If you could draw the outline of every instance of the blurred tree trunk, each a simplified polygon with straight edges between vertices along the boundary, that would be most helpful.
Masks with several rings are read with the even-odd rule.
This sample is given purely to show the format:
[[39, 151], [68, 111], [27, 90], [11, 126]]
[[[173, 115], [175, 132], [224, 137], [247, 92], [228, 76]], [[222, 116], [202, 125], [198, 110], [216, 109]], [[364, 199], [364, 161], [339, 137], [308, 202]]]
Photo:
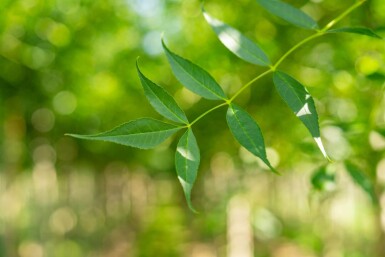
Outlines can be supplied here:
[[381, 203], [381, 198], [382, 194], [377, 194], [378, 196], [379, 202], [377, 206], [375, 206], [375, 209], [377, 221], [376, 220], [378, 230], [378, 234], [379, 234], [377, 242], [376, 249], [377, 257], [381, 257], [385, 256], [385, 228], [384, 224], [383, 224], [385, 220], [384, 215], [385, 217], [385, 209], [383, 205]]

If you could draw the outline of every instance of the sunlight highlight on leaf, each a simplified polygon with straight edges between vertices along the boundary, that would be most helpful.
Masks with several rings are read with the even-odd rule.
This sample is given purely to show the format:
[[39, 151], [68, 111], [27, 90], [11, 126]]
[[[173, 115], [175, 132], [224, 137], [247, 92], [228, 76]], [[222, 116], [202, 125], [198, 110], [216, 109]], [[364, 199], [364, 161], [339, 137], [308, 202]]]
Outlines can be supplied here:
[[228, 47], [231, 51], [236, 53], [239, 54], [239, 50], [241, 49], [239, 42], [241, 38], [241, 37], [240, 33], [235, 32], [232, 36], [224, 32], [220, 32], [218, 35], [219, 39], [223, 42], [224, 45]]
[[192, 205], [191, 200], [191, 193], [194, 183], [196, 179], [199, 166], [200, 162], [200, 152], [194, 135], [191, 129], [189, 128], [180, 139], [178, 143], [177, 148], [175, 155], [175, 165], [179, 180], [182, 186], [185, 196], [187, 202], [189, 207], [192, 211], [196, 212]]
[[325, 149], [322, 143], [320, 136], [320, 131], [318, 121], [318, 116], [313, 98], [311, 96], [303, 85], [289, 75], [280, 71], [276, 71], [273, 76], [274, 84], [277, 90], [281, 97], [295, 114], [303, 123], [307, 128], [315, 140], [318, 146], [324, 157], [330, 160], [326, 153]]
[[177, 147], [177, 151], [180, 155], [186, 159], [191, 161], [195, 161], [193, 154], [187, 149], [183, 147]]
[[309, 108], [308, 103], [305, 103], [305, 104], [296, 114], [297, 117], [302, 117], [300, 116], [308, 115], [312, 114]]
[[217, 35], [222, 44], [226, 47], [233, 53], [240, 58], [248, 62], [258, 65], [265, 66], [269, 66], [270, 62], [267, 56], [261, 48], [255, 43], [251, 40], [246, 37], [240, 32], [234, 28], [226, 24], [219, 20], [212, 17], [203, 9], [203, 14], [206, 20], [212, 28]]
[[331, 161], [330, 157], [328, 156], [323, 144], [322, 139], [319, 137], [314, 137], [314, 139], [316, 143], [324, 157], [330, 161]]

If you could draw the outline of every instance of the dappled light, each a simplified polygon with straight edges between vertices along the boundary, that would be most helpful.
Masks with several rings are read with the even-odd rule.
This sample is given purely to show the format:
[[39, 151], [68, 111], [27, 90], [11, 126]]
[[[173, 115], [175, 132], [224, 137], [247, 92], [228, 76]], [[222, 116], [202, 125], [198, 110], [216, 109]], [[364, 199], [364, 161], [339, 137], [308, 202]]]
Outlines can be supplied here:
[[194, 157], [190, 151], [189, 150], [182, 147], [178, 147], [177, 150], [177, 152], [181, 154], [181, 156], [182, 156], [186, 159], [192, 161], [194, 161]]
[[296, 114], [297, 117], [302, 117], [300, 116], [308, 115], [312, 114], [309, 108], [308, 103], [305, 103], [305, 104]]
[[235, 52], [238, 52], [240, 48], [239, 42], [240, 40], [240, 35], [235, 33], [234, 34], [230, 36], [226, 33], [223, 32], [218, 35], [218, 36], [224, 43], [228, 48]]

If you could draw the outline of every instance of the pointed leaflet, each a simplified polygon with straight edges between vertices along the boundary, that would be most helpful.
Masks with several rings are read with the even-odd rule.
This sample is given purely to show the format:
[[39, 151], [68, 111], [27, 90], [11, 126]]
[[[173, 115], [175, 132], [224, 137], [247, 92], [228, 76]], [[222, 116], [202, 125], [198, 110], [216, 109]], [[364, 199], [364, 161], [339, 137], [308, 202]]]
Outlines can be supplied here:
[[237, 30], [234, 28], [212, 17], [203, 10], [204, 17], [213, 29], [217, 35], [219, 39], [229, 50], [240, 58], [248, 62], [259, 65], [265, 66], [269, 66], [270, 62], [267, 56], [260, 47]]
[[226, 119], [231, 132], [238, 142], [249, 151], [253, 154], [258, 157], [274, 172], [276, 172], [268, 160], [266, 155], [266, 151], [263, 137], [260, 129], [258, 125], [250, 115], [246, 111], [242, 109], [238, 106], [234, 104], [230, 104], [227, 113]]
[[351, 177], [355, 183], [359, 185], [369, 196], [373, 202], [377, 202], [377, 199], [373, 184], [372, 183], [359, 168], [352, 164], [346, 161], [345, 165], [346, 169]]
[[173, 98], [173, 97], [168, 94], [163, 88], [157, 85], [144, 76], [142, 72], [141, 72], [137, 62], [137, 68], [138, 74], [146, 96], [150, 103], [158, 113], [171, 120], [179, 123], [183, 123], [187, 124], [188, 120], [185, 114], [182, 109], [181, 109]]
[[296, 26], [308, 29], [318, 29], [318, 24], [309, 16], [302, 11], [286, 3], [282, 2], [278, 0], [256, 0], [261, 6], [271, 13], [279, 17]]
[[196, 178], [198, 169], [200, 162], [200, 152], [194, 135], [191, 129], [188, 129], [185, 133], [180, 139], [177, 148], [175, 156], [175, 164], [178, 178], [183, 188], [185, 195], [189, 208], [195, 212], [191, 202], [191, 191]]
[[149, 118], [143, 118], [141, 119], [135, 120], [121, 125], [109, 131], [94, 135], [87, 135], [67, 134], [70, 136], [82, 139], [106, 141], [139, 148], [146, 149], [152, 148], [166, 140], [169, 137], [176, 132], [182, 128], [180, 127]]
[[325, 31], [328, 33], [339, 33], [341, 32], [358, 34], [363, 35], [380, 39], [382, 39], [382, 38], [371, 30], [367, 28], [361, 27], [348, 27], [344, 28], [332, 29]]
[[310, 132], [324, 156], [328, 158], [320, 137], [320, 133], [318, 121], [318, 116], [313, 99], [302, 84], [301, 84], [289, 75], [282, 72], [276, 71], [273, 77], [274, 83], [278, 92], [282, 98], [296, 115], [304, 124]]
[[207, 99], [215, 100], [219, 100], [227, 98], [223, 90], [209, 73], [200, 67], [190, 61], [183, 58], [170, 51], [166, 46], [162, 39], [162, 44], [173, 72], [176, 78], [187, 88], [193, 92]]

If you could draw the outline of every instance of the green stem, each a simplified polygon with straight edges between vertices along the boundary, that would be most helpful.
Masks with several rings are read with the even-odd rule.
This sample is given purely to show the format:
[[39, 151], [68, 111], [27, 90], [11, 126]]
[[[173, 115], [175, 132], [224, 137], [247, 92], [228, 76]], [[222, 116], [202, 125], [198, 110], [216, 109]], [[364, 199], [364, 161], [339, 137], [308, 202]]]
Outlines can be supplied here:
[[330, 22], [322, 29], [319, 31], [323, 33], [324, 32], [331, 28], [333, 26], [340, 21], [354, 10], [368, 0], [360, 0], [357, 2], [349, 8], [344, 12]]
[[240, 93], [241, 93], [252, 84], [261, 78], [270, 73], [274, 70], [270, 69], [266, 71], [253, 79], [240, 88], [229, 101], [230, 104]]
[[198, 117], [187, 126], [190, 127], [195, 123], [205, 116], [209, 113], [219, 108], [228, 104], [228, 101], [225, 102], [214, 107], [205, 112]]
[[317, 33], [310, 36], [301, 41], [295, 45], [284, 54], [271, 68], [270, 70], [275, 71], [278, 66], [293, 52], [300, 47], [309, 41], [316, 38], [321, 36], [324, 33], [322, 32], [317, 32]]
[[189, 124], [188, 123], [187, 127], [191, 127], [195, 123], [205, 116], [209, 113], [221, 107], [229, 104], [245, 90], [258, 80], [270, 73], [275, 71], [280, 64], [291, 54], [300, 47], [306, 43], [325, 34], [325, 32], [345, 17], [354, 10], [368, 0], [360, 0], [357, 2], [341, 14], [331, 21], [324, 27], [320, 30], [319, 30], [314, 34], [304, 39], [295, 45], [291, 48], [273, 65], [267, 70], [261, 74], [251, 80], [243, 86], [228, 100], [224, 99], [225, 102], [214, 107], [204, 113], [197, 118]]

